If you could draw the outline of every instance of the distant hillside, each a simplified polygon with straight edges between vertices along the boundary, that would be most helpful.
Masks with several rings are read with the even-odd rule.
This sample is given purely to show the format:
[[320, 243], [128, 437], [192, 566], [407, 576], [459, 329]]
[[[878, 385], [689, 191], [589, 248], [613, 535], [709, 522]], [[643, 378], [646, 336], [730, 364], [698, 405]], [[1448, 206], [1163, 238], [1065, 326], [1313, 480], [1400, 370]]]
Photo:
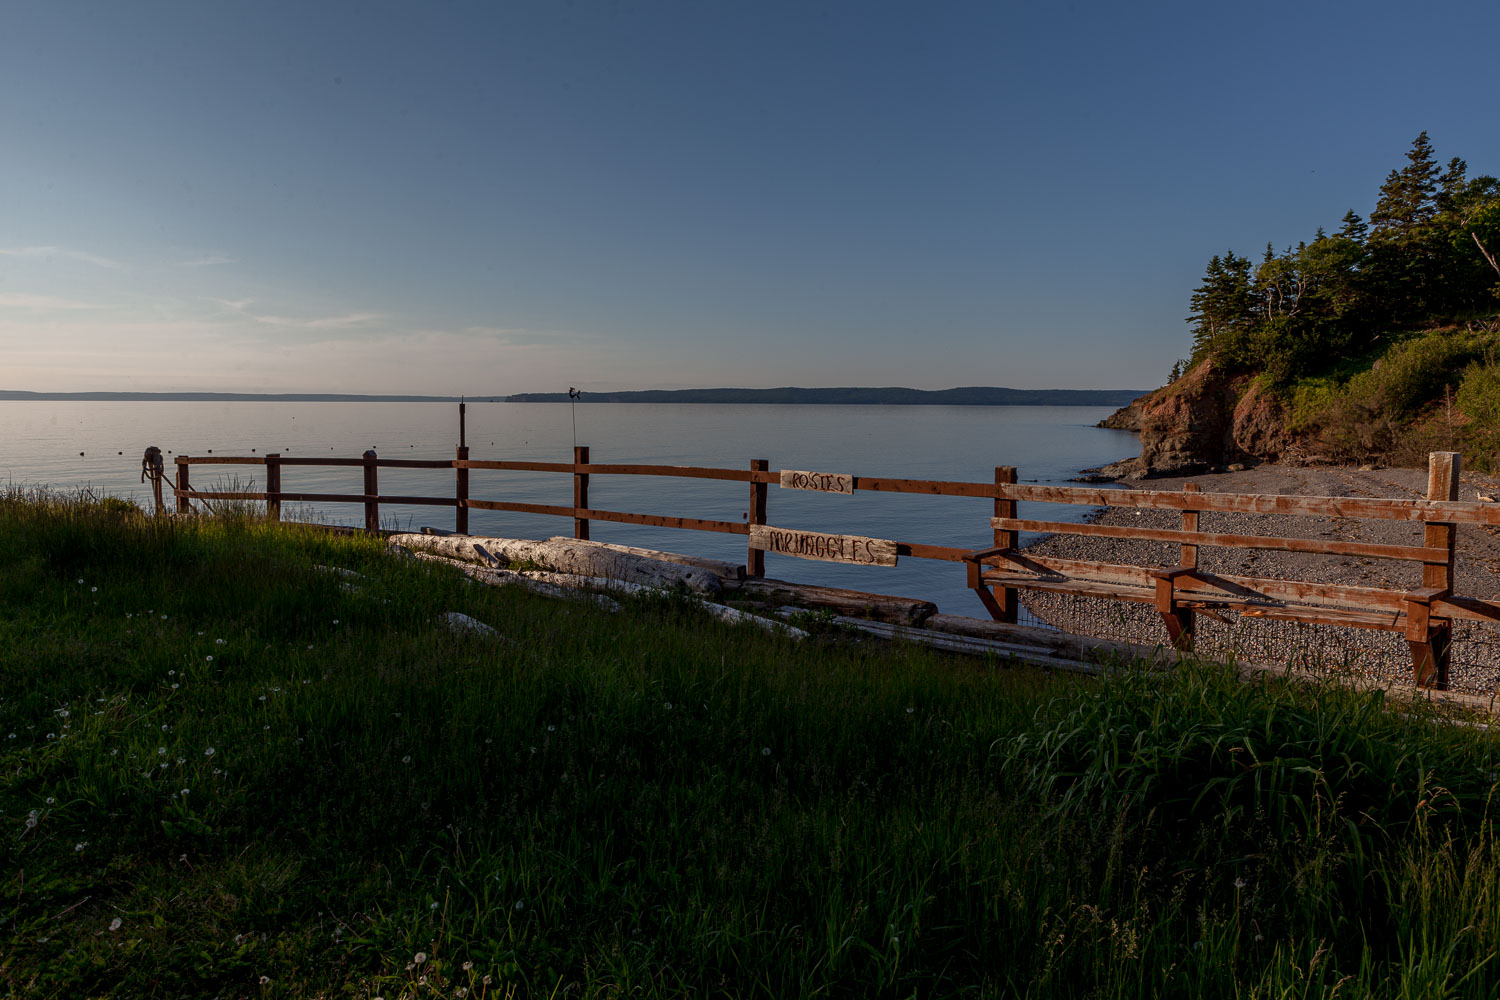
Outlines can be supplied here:
[[[1025, 390], [1000, 387], [961, 387], [943, 390], [922, 390], [900, 387], [847, 387], [825, 388], [782, 387], [766, 389], [727, 388], [583, 393], [579, 401], [600, 403], [809, 404], [908, 405], [1062, 405], [1123, 406], [1141, 394], [1135, 390], [1078, 390], [1056, 389]], [[506, 397], [506, 402], [567, 402], [568, 393], [524, 393]]]
[[286, 393], [282, 394], [235, 393], [225, 392], [35, 392], [12, 390], [0, 390], [0, 400], [63, 401], [253, 401], [276, 402], [459, 402], [459, 396], [383, 395]]

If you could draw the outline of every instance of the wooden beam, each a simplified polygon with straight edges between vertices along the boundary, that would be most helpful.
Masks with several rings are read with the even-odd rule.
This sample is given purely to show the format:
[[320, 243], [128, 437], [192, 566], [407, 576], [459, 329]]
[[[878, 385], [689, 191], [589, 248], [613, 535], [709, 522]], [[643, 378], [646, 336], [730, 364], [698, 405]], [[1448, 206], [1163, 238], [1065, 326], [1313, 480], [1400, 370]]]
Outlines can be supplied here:
[[1036, 532], [1179, 543], [1186, 545], [1204, 545], [1231, 548], [1246, 548], [1334, 555], [1348, 555], [1432, 563], [1446, 561], [1449, 552], [1443, 548], [1376, 544], [1356, 542], [1199, 532], [1138, 527], [1007, 518], [992, 518], [993, 527]]
[[[468, 506], [470, 470], [462, 466], [455, 466], [455, 531], [460, 534], [469, 534], [469, 510]], [[456, 462], [468, 460], [469, 448], [463, 444], [456, 447]], [[463, 405], [461, 402], [461, 429], [463, 425]]]
[[[589, 475], [578, 470], [589, 463], [589, 446], [574, 446], [574, 507], [576, 511], [588, 508], [588, 497]], [[588, 540], [590, 536], [588, 519], [575, 514], [574, 529], [574, 539]]]
[[1340, 517], [1500, 525], [1500, 504], [1396, 499], [1204, 493], [1189, 495], [1174, 491], [1104, 490], [1093, 488], [1017, 484], [1003, 488], [1008, 498], [1027, 501], [1150, 509], [1166, 509], [1271, 514], [1329, 518]]
[[[1014, 587], [994, 587], [992, 602], [981, 600], [997, 622], [1014, 624], [1018, 621], [1019, 593]], [[1000, 497], [1000, 488], [1015, 483], [1017, 479], [1016, 469], [1011, 466], [1002, 466], [994, 468], [994, 481], [996, 488], [996, 495], [993, 501], [993, 518], [1002, 520], [1015, 518], [1017, 511], [1016, 501]], [[992, 545], [997, 548], [1015, 549], [1020, 542], [1017, 531], [994, 526], [992, 520]]]
[[266, 490], [267, 516], [271, 521], [281, 521], [281, 466], [279, 453], [268, 453], [265, 457], [266, 479]]
[[[768, 483], [752, 480], [747, 515], [747, 533], [755, 527], [767, 523]], [[747, 550], [747, 571], [749, 576], [759, 578], [765, 575], [764, 550], [750, 544]], [[753, 459], [750, 463], [750, 470], [752, 474], [768, 472], [770, 462], [766, 459]]]
[[[1440, 691], [1449, 687], [1450, 652], [1449, 631], [1445, 626], [1434, 630], [1429, 626], [1420, 651], [1413, 645], [1417, 683], [1424, 686], [1424, 679]], [[1441, 588], [1444, 596], [1451, 592], [1454, 582], [1454, 567], [1456, 544], [1456, 527], [1454, 523], [1428, 522], [1424, 529], [1424, 545], [1444, 550], [1445, 556], [1442, 564], [1427, 564], [1423, 566], [1422, 585], [1427, 588]], [[1457, 499], [1461, 465], [1461, 454], [1454, 452], [1434, 452], [1429, 455], [1428, 501], [1453, 501]]]
[[364, 481], [365, 531], [373, 535], [379, 532], [379, 502], [377, 454], [372, 448], [363, 454]]

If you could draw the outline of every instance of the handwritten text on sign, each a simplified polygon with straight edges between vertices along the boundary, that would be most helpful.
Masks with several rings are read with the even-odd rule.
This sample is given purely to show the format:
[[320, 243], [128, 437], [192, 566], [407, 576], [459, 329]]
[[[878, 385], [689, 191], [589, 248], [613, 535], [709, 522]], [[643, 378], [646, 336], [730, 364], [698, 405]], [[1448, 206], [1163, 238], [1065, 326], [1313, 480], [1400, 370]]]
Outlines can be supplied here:
[[828, 473], [786, 470], [781, 470], [780, 475], [780, 487], [786, 488], [853, 495], [854, 491], [853, 475], [849, 474]]
[[858, 536], [833, 535], [761, 525], [750, 525], [749, 544], [751, 548], [808, 559], [846, 563], [894, 567], [897, 563], [897, 542]]

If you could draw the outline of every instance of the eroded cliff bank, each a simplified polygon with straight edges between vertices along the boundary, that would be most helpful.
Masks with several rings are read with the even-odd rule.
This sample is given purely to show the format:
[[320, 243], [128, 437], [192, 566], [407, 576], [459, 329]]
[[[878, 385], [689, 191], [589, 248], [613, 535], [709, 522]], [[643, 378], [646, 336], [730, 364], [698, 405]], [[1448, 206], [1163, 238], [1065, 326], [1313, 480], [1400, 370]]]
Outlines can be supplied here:
[[1098, 426], [1135, 431], [1141, 436], [1141, 456], [1112, 464], [1100, 471], [1109, 476], [1157, 476], [1223, 469], [1266, 461], [1296, 461], [1302, 458], [1288, 429], [1285, 407], [1251, 375], [1228, 375], [1214, 358], [1207, 358], [1172, 383], [1136, 399], [1101, 422]]

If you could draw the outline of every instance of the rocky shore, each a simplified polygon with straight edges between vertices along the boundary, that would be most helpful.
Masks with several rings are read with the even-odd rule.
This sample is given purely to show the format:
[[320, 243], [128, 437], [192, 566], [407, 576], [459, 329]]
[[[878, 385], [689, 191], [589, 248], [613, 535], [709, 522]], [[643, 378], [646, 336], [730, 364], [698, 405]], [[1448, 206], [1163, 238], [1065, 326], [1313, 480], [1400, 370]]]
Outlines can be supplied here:
[[[1225, 613], [1221, 622], [1199, 615], [1199, 650], [1234, 654], [1246, 660], [1332, 670], [1389, 683], [1410, 682], [1412, 661], [1400, 634], [1244, 618]], [[1152, 490], [1177, 490], [1190, 481], [1206, 492], [1405, 498], [1425, 497], [1426, 469], [1307, 467], [1266, 464], [1236, 471], [1153, 477], [1143, 481], [1121, 480], [1121, 485]], [[1267, 551], [1202, 549], [1201, 566], [1210, 572], [1402, 589], [1420, 587], [1420, 566], [1390, 560]], [[1037, 619], [1072, 632], [1151, 645], [1166, 642], [1166, 632], [1155, 612], [1145, 605], [1022, 591], [1023, 604]], [[1200, 530], [1412, 545], [1421, 543], [1421, 526], [1405, 522], [1204, 512]], [[1451, 676], [1454, 689], [1476, 694], [1492, 694], [1500, 683], [1500, 623], [1457, 622]], [[1466, 597], [1500, 599], [1500, 528], [1461, 524], [1457, 531], [1456, 592]], [[1034, 551], [1059, 557], [1158, 566], [1174, 565], [1179, 559], [1176, 545], [1118, 539], [1047, 535], [1029, 547]], [[1104, 508], [1090, 518], [1096, 523], [1164, 528], [1180, 528], [1180, 515], [1175, 511]], [[1500, 485], [1491, 477], [1464, 472], [1458, 499], [1474, 502], [1481, 495], [1500, 495]]]

